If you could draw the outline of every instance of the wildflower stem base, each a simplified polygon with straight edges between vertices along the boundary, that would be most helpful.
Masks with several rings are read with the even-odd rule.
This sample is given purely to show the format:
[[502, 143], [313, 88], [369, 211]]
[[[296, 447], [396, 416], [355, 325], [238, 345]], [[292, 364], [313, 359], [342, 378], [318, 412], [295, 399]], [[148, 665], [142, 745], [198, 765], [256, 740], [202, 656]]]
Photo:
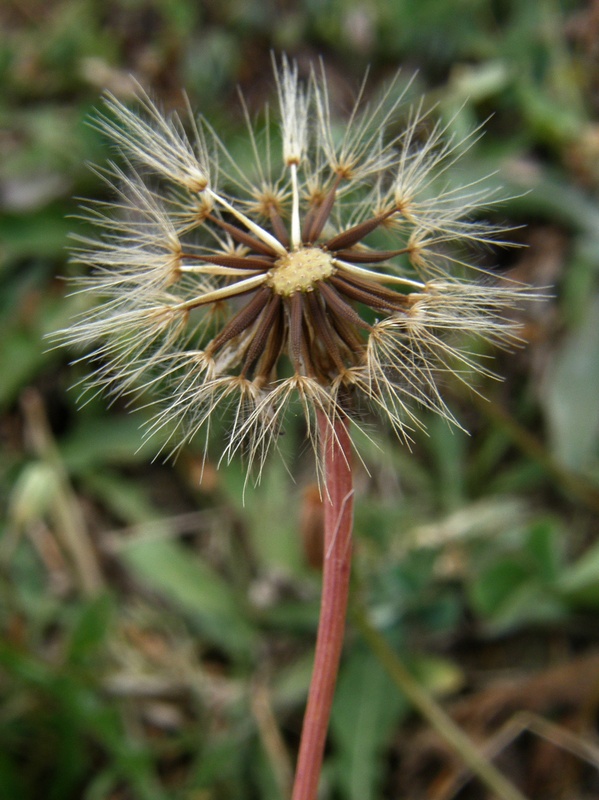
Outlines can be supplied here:
[[320, 412], [318, 420], [321, 446], [324, 451], [325, 478], [324, 483], [324, 552], [322, 597], [314, 666], [303, 726], [292, 800], [316, 800], [330, 714], [344, 636], [351, 569], [353, 514], [353, 492], [351, 462], [351, 443], [348, 430], [348, 420], [336, 418], [333, 422]]

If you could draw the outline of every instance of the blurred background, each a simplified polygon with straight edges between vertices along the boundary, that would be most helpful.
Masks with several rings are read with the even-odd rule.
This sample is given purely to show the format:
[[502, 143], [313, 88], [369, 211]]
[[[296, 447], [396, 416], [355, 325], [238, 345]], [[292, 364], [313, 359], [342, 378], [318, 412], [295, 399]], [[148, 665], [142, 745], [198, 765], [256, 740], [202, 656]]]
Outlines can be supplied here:
[[[234, 150], [244, 133], [238, 88], [256, 112], [273, 93], [271, 52], [287, 51], [307, 74], [310, 62], [322, 57], [338, 114], [348, 111], [367, 67], [371, 92], [401, 69], [407, 77], [417, 71], [410, 97], [424, 95], [455, 133], [465, 133], [486, 120], [484, 136], [459, 165], [460, 182], [490, 171], [508, 199], [493, 216], [513, 226], [517, 248], [485, 254], [484, 261], [533, 286], [551, 287], [551, 296], [518, 313], [528, 344], [495, 362], [504, 382], [480, 381], [486, 402], [449, 384], [445, 395], [470, 437], [432, 417], [410, 451], [387, 435], [362, 446], [364, 465], [356, 465], [356, 540], [353, 596], [427, 691], [531, 799], [599, 797], [599, 541], [599, 3], [568, 0], [304, 0], [298, 3], [255, 0], [4, 0], [0, 8], [0, 622], [0, 796], [9, 800], [284, 800], [298, 745], [318, 615], [318, 494], [300, 420], [290, 419], [284, 444], [288, 469], [275, 457], [242, 503], [243, 468], [202, 463], [202, 441], [184, 451], [174, 465], [153, 459], [161, 442], [139, 443], [143, 414], [97, 398], [78, 409], [75, 385], [85, 372], [63, 352], [48, 350], [43, 334], [66, 325], [76, 305], [63, 278], [79, 271], [68, 259], [69, 232], [82, 232], [76, 197], [104, 197], [105, 190], [88, 164], [105, 164], [112, 150], [87, 122], [107, 88], [127, 103], [138, 79], [168, 109], [182, 107], [182, 89]], [[490, 792], [465, 772], [449, 746], [423, 723], [350, 622], [325, 761], [322, 797], [331, 800], [490, 798]]]

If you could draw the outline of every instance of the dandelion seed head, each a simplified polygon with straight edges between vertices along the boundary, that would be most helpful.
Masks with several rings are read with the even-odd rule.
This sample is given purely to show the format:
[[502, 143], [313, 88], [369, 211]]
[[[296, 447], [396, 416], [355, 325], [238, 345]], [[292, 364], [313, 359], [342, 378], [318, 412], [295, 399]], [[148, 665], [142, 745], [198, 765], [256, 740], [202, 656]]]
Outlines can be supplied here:
[[77, 287], [92, 306], [54, 337], [61, 343], [84, 348], [94, 367], [90, 386], [113, 393], [138, 394], [158, 408], [146, 433], [162, 432], [166, 450], [176, 451], [202, 431], [208, 436], [215, 418], [226, 415], [226, 434], [221, 436], [221, 456], [227, 461], [241, 453], [259, 474], [284, 425], [286, 411], [293, 406], [303, 414], [307, 436], [318, 453], [316, 413], [332, 422], [349, 416], [359, 425], [365, 404], [385, 419], [406, 443], [423, 424], [416, 407], [432, 411], [459, 425], [439, 389], [449, 375], [466, 383], [473, 372], [491, 373], [458, 341], [461, 331], [505, 348], [518, 343], [510, 310], [519, 297], [529, 294], [525, 287], [492, 278], [464, 261], [464, 250], [502, 238], [503, 231], [479, 220], [478, 212], [498, 201], [480, 182], [455, 187], [449, 179], [453, 163], [476, 141], [477, 131], [463, 143], [452, 138], [449, 124], [431, 123], [421, 104], [408, 113], [406, 127], [394, 134], [403, 94], [393, 82], [377, 102], [366, 103], [363, 83], [355, 107], [343, 124], [333, 118], [323, 69], [314, 69], [303, 82], [297, 65], [284, 58], [275, 73], [280, 115], [280, 136], [260, 135], [244, 107], [254, 165], [250, 171], [236, 161], [207, 122], [191, 123], [191, 136], [177, 116], [165, 117], [141, 90], [138, 110], [131, 110], [111, 96], [98, 124], [126, 158], [126, 167], [110, 166], [105, 176], [115, 201], [92, 204], [84, 214], [98, 229], [98, 237], [81, 239], [76, 256], [89, 270]]

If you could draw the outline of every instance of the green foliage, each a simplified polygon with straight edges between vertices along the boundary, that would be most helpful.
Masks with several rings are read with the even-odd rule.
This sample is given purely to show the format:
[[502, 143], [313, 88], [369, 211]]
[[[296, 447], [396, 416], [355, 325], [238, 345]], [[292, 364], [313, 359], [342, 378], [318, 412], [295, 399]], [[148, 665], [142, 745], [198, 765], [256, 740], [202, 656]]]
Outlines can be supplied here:
[[[47, 4], [9, 4], [0, 11], [0, 280], [0, 503], [0, 797], [59, 800], [283, 800], [300, 730], [318, 614], [319, 576], [309, 568], [298, 531], [309, 532], [314, 480], [299, 424], [292, 415], [281, 443], [289, 468], [270, 462], [257, 488], [238, 464], [202, 466], [203, 442], [164, 465], [158, 440], [142, 441], [138, 425], [147, 415], [94, 397], [77, 407], [79, 367], [46, 345], [43, 334], [60, 326], [85, 301], [69, 294], [64, 278], [80, 268], [68, 262], [69, 232], [84, 233], [74, 196], [102, 197], [98, 178], [86, 165], [115, 157], [87, 120], [105, 87], [127, 99], [133, 74], [169, 107], [180, 105], [182, 86], [242, 160], [248, 157], [235, 90], [240, 83], [252, 115], [271, 91], [270, 50], [286, 48], [304, 64], [321, 53], [337, 108], [344, 110], [368, 63], [373, 91], [401, 65], [406, 76], [418, 69], [411, 96], [424, 92], [457, 136], [488, 119], [485, 135], [466, 156], [459, 179], [466, 184], [495, 169], [509, 196], [501, 210], [523, 250], [481, 255], [481, 266], [510, 270], [513, 278], [547, 288], [552, 296], [520, 314], [526, 344], [517, 355], [500, 355], [497, 369], [506, 382], [481, 385], [484, 403], [447, 381], [446, 392], [469, 435], [427, 418], [428, 436], [416, 434], [410, 449], [365, 424], [364, 467], [357, 465], [355, 587], [372, 618], [431, 694], [441, 697], [469, 684], [468, 666], [460, 661], [456, 644], [467, 634], [481, 652], [522, 633], [566, 650], [574, 640], [597, 647], [596, 625], [585, 626], [599, 611], [599, 548], [596, 541], [599, 480], [599, 228], [596, 66], [586, 38], [584, 3], [446, 0], [357, 3], [352, 0], [283, 4], [227, 0], [221, 3], [144, 0], [62, 0]], [[389, 756], [411, 709], [349, 624], [323, 780], [323, 799], [358, 800], [392, 797]]]
[[197, 619], [199, 631], [207, 640], [221, 645], [228, 653], [248, 656], [254, 644], [254, 635], [249, 622], [245, 620], [240, 610], [240, 601], [223, 580], [200, 559], [194, 560], [177, 544], [163, 539], [147, 537], [127, 545], [121, 554], [125, 564], [144, 581], [145, 585], [160, 592]]
[[335, 778], [347, 798], [369, 800], [379, 796], [381, 779], [381, 758], [388, 743], [392, 732], [407, 711], [406, 703], [393, 686], [390, 678], [370, 652], [356, 646], [346, 661], [339, 677], [331, 721], [331, 734], [336, 747]]
[[591, 466], [596, 458], [596, 446], [599, 435], [599, 361], [599, 298], [593, 297], [581, 312], [582, 317], [564, 340], [556, 353], [552, 368], [548, 375], [544, 400], [553, 449], [560, 461], [573, 470], [582, 471]]

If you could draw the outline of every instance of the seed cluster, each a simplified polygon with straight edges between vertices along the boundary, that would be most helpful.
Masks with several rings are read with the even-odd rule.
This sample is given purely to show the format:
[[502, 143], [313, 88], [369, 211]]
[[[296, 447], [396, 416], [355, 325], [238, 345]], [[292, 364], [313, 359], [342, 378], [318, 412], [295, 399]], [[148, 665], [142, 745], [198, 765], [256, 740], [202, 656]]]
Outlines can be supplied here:
[[[235, 238], [241, 238], [248, 249], [247, 255], [227, 257], [226, 265], [266, 275], [265, 284], [257, 290], [248, 290], [252, 297], [227, 323], [206, 347], [206, 354], [213, 356], [228, 343], [246, 333], [249, 345], [243, 354], [241, 376], [257, 380], [262, 387], [276, 378], [275, 369], [281, 354], [287, 353], [297, 374], [313, 378], [325, 386], [337, 377], [349, 377], [348, 368], [357, 366], [365, 356], [365, 333], [373, 327], [355, 310], [358, 303], [385, 314], [404, 311], [408, 302], [406, 295], [389, 289], [355, 272], [364, 272], [356, 265], [386, 260], [393, 255], [356, 247], [360, 240], [384, 221], [384, 215], [369, 219], [320, 244], [316, 242], [328, 219], [321, 207], [309, 209], [308, 218], [313, 220], [309, 230], [310, 240], [295, 247], [281, 256], [259, 241], [250, 243], [247, 235], [231, 226], [226, 229]], [[321, 204], [332, 209], [335, 189], [331, 189], [332, 196]], [[284, 231], [284, 221], [279, 219], [274, 227]], [[286, 234], [280, 244], [289, 247]]]
[[438, 122], [423, 136], [427, 116], [417, 107], [400, 133], [386, 138], [385, 132], [401, 101], [392, 85], [377, 106], [370, 108], [360, 98], [341, 136], [331, 120], [326, 81], [314, 71], [304, 85], [295, 66], [284, 59], [276, 74], [281, 115], [280, 146], [276, 149], [266, 126], [262, 140], [248, 119], [248, 138], [255, 157], [252, 174], [241, 168], [207, 123], [197, 124], [191, 138], [176, 117], [166, 118], [142, 92], [138, 114], [109, 97], [108, 114], [97, 123], [119, 146], [130, 163], [126, 171], [112, 165], [106, 177], [115, 193], [115, 202], [92, 205], [86, 215], [101, 229], [98, 238], [82, 241], [78, 259], [92, 269], [79, 285], [93, 305], [56, 337], [65, 344], [86, 346], [95, 367], [91, 386], [118, 393], [156, 393], [161, 403], [150, 432], [166, 429], [175, 448], [210, 426], [214, 414], [229, 410], [229, 430], [223, 451], [229, 458], [242, 448], [260, 468], [281, 427], [288, 403], [300, 401], [310, 437], [316, 436], [313, 415], [318, 410], [330, 420], [353, 414], [352, 398], [360, 397], [387, 418], [402, 438], [422, 424], [413, 407], [419, 405], [457, 423], [438, 389], [447, 372], [464, 381], [471, 370], [486, 371], [454, 338], [464, 330], [494, 344], [511, 345], [516, 337], [509, 310], [524, 288], [508, 283], [473, 280], [458, 253], [460, 247], [497, 238], [498, 231], [477, 220], [472, 213], [493, 201], [477, 183], [452, 189], [439, 180], [469, 144], [454, 140]]

